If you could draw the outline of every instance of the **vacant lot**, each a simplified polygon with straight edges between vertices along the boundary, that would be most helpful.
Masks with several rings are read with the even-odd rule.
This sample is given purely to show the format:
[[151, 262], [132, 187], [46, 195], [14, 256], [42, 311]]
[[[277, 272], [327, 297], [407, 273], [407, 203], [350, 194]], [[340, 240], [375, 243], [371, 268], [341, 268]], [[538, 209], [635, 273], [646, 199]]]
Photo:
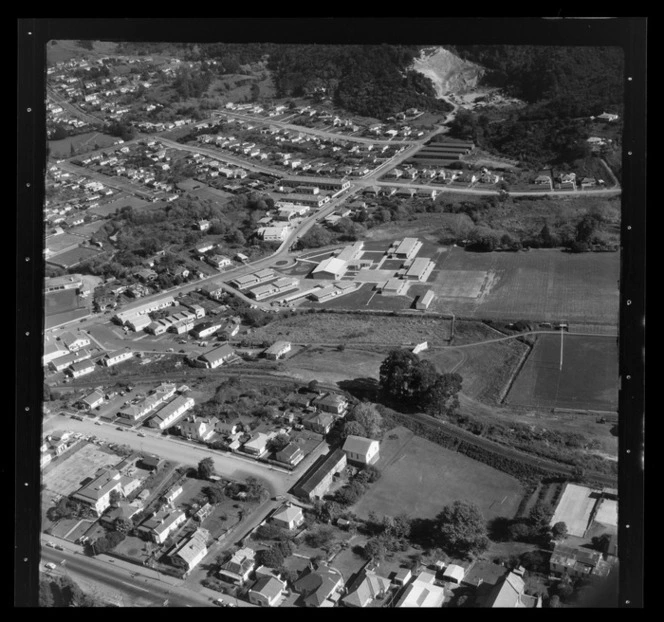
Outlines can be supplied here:
[[540, 336], [533, 350], [508, 395], [507, 403], [516, 405], [535, 406], [543, 408], [563, 408], [613, 411], [617, 409], [618, 395], [618, 346], [615, 338], [607, 337], [586, 337], [565, 334], [563, 338], [563, 366], [560, 370], [560, 338], [553, 335]]
[[382, 478], [372, 485], [355, 507], [355, 512], [359, 517], [366, 518], [372, 510], [379, 515], [395, 516], [404, 512], [413, 517], [432, 519], [447, 505], [459, 500], [475, 503], [487, 520], [497, 516], [513, 517], [523, 496], [523, 488], [517, 480], [490, 467], [416, 436], [403, 428], [396, 428], [386, 434], [381, 445], [381, 457], [376, 466], [382, 471]]
[[87, 443], [68, 459], [57, 463], [43, 475], [42, 481], [48, 491], [61, 495], [68, 495], [76, 491], [82, 484], [84, 480], [94, 475], [99, 468], [117, 464], [120, 460], [117, 455], [102, 450], [93, 444]]
[[304, 350], [285, 361], [284, 365], [290, 375], [305, 382], [315, 379], [325, 383], [334, 383], [345, 380], [359, 378], [378, 378], [380, 365], [386, 356], [386, 352], [373, 352], [365, 350], [347, 349], [340, 351], [335, 348], [316, 348]]
[[297, 315], [289, 318], [278, 319], [266, 326], [256, 329], [252, 335], [257, 339], [285, 339], [296, 343], [329, 344], [353, 344], [400, 345], [406, 343], [418, 343], [426, 341], [443, 345], [449, 334], [448, 321], [430, 318], [381, 316], [377, 317], [355, 314], [335, 314], [317, 313]]
[[[556, 250], [536, 250], [525, 253], [472, 253], [453, 247], [445, 256], [439, 276], [432, 288], [438, 295], [430, 307], [433, 311], [452, 311], [460, 315], [479, 318], [528, 319], [543, 321], [566, 320], [572, 322], [617, 324], [619, 295], [618, 282], [620, 266], [619, 253], [595, 253], [571, 254]], [[443, 297], [446, 271], [492, 272], [493, 279], [480, 298], [472, 300]]]

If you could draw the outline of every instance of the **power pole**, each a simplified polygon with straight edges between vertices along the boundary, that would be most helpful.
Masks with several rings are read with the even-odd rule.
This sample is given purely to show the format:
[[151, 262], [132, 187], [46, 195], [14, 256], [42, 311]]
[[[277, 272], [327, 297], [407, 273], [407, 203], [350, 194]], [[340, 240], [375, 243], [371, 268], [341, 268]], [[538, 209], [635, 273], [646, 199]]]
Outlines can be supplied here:
[[560, 349], [560, 363], [559, 370], [562, 371], [563, 361], [563, 335], [564, 331], [561, 327], [560, 332], [561, 336]]

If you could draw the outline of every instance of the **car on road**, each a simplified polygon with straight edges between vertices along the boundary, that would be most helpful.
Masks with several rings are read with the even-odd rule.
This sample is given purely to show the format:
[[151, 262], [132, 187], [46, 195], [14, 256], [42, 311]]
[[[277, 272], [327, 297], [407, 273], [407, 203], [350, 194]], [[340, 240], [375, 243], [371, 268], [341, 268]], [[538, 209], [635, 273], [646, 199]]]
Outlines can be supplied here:
[[123, 427], [118, 426], [117, 425], [116, 430], [122, 431], [126, 431], [125, 430]]
[[53, 548], [56, 546], [54, 542], [50, 541], [49, 540], [46, 544], [46, 546]]
[[102, 423], [98, 421], [95, 421], [95, 425], [100, 425], [98, 426], [102, 425]]
[[140, 432], [138, 434], [139, 437], [145, 437], [146, 435], [144, 433]]
[[55, 564], [51, 562], [48, 562], [44, 564], [45, 568], [49, 570], [53, 570], [56, 568], [56, 564]]

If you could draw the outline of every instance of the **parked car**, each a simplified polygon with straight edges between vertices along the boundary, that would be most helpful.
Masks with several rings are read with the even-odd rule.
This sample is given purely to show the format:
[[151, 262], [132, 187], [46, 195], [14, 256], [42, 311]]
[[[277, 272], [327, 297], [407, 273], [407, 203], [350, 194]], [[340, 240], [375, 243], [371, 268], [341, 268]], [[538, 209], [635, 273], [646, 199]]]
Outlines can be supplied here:
[[54, 563], [50, 562], [44, 564], [45, 568], [50, 570], [54, 570], [56, 567], [56, 565]]

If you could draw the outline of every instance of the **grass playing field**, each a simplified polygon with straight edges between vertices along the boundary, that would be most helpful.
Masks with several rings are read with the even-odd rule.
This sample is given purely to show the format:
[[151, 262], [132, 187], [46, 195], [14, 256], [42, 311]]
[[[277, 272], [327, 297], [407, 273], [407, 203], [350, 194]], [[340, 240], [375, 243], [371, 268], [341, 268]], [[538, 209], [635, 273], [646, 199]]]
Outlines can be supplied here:
[[497, 516], [513, 517], [524, 493], [522, 486], [516, 479], [492, 468], [412, 434], [404, 428], [396, 428], [385, 434], [380, 450], [381, 457], [376, 466], [382, 471], [382, 477], [371, 486], [354, 508], [356, 515], [366, 519], [372, 510], [380, 516], [385, 515], [395, 516], [405, 512], [412, 517], [433, 518], [447, 505], [459, 500], [475, 503], [487, 520]]
[[[594, 253], [572, 254], [556, 250], [538, 250], [520, 253], [472, 253], [456, 247], [443, 255], [438, 267], [440, 271], [433, 288], [437, 295], [429, 310], [452, 312], [462, 316], [490, 319], [529, 319], [539, 321], [555, 321], [566, 320], [570, 322], [616, 324], [618, 318], [620, 257], [618, 253]], [[446, 277], [448, 273], [456, 280], [460, 270], [471, 274], [481, 272], [491, 273], [491, 282], [478, 299], [445, 297]]]
[[564, 408], [590, 410], [603, 410], [616, 411], [618, 401], [618, 345], [615, 338], [599, 336], [595, 337], [578, 336], [565, 334], [563, 338], [563, 366], [560, 370], [560, 337], [552, 335], [540, 336], [533, 350], [507, 396], [506, 403], [511, 404], [547, 408]]

